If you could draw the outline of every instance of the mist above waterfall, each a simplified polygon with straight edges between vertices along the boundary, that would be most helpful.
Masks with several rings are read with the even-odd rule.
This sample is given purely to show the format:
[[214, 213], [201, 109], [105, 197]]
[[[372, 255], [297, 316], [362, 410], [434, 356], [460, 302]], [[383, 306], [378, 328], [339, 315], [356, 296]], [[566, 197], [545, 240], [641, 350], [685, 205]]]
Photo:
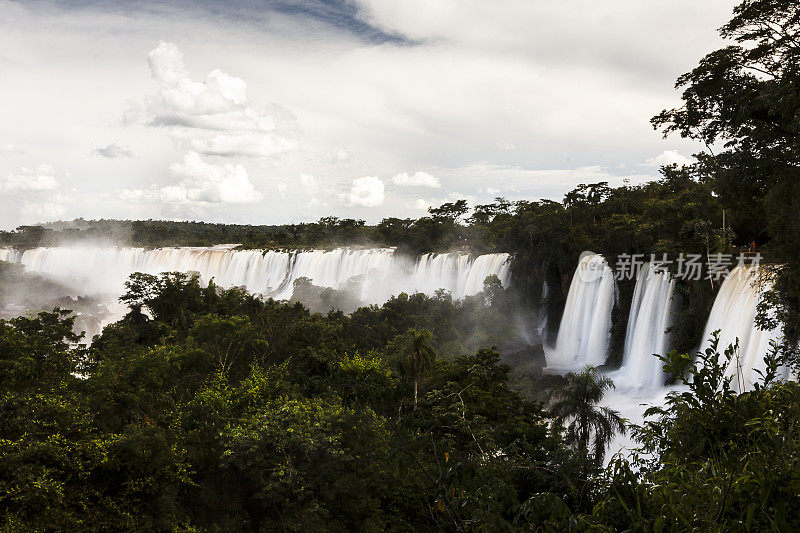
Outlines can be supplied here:
[[[63, 280], [45, 273], [26, 272], [21, 264], [10, 262], [0, 262], [0, 319], [9, 319], [20, 315], [33, 314], [43, 311], [51, 311], [56, 307], [72, 310], [75, 316], [75, 332], [85, 331], [89, 339], [100, 332], [104, 323], [121, 315], [113, 309], [121, 306], [112, 298], [107, 295], [94, 294], [73, 295], [76, 291]], [[11, 258], [6, 254], [1, 254], [0, 261], [3, 261], [2, 257]]]

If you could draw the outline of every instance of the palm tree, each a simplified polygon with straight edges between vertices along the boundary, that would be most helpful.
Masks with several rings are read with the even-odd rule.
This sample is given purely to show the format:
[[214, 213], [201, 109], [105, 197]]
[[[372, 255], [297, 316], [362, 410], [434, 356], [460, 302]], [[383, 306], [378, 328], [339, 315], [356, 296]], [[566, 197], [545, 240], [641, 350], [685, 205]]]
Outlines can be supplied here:
[[588, 366], [578, 373], [571, 372], [565, 375], [566, 383], [554, 390], [550, 409], [556, 423], [561, 424], [568, 423], [567, 438], [588, 453], [591, 440], [594, 444], [594, 458], [598, 461], [602, 461], [606, 448], [616, 433], [625, 434], [626, 428], [624, 419], [613, 409], [598, 406], [607, 390], [614, 388], [613, 381], [607, 377], [599, 375], [594, 367]]
[[407, 380], [412, 381], [414, 385], [414, 409], [416, 409], [418, 401], [418, 390], [424, 374], [432, 367], [437, 354], [431, 344], [434, 335], [427, 329], [419, 330], [411, 328], [400, 338], [398, 353], [401, 372]]

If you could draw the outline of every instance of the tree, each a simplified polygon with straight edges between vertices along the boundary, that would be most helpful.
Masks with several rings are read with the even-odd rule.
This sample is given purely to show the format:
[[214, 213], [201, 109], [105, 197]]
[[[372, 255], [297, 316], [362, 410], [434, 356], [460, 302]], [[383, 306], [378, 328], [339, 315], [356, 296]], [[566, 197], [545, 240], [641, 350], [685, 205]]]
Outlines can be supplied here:
[[762, 234], [752, 229], [753, 222], [767, 228], [768, 248], [775, 262], [783, 264], [775, 289], [779, 294], [777, 311], [791, 345], [795, 344], [800, 332], [800, 228], [796, 215], [800, 208], [800, 66], [800, 5], [794, 0], [744, 0], [734, 10], [734, 17], [720, 29], [720, 35], [734, 43], [704, 56], [696, 68], [678, 79], [676, 86], [684, 88], [681, 107], [664, 111], [651, 120], [655, 128], [661, 128], [665, 135], [674, 133], [704, 142], [709, 152], [698, 156], [700, 161], [695, 165], [713, 187], [730, 214], [734, 231], [758, 239]]
[[41, 312], [35, 317], [19, 317], [9, 320], [0, 320], [0, 380], [5, 391], [16, 390], [31, 392], [40, 388], [46, 390], [58, 386], [63, 382], [72, 380], [72, 373], [76, 372], [85, 354], [81, 349], [70, 349], [70, 345], [79, 342], [82, 336], [73, 333], [74, 317], [70, 311], [55, 308], [52, 312]]
[[261, 334], [247, 316], [229, 316], [207, 315], [198, 319], [193, 327], [189, 332], [189, 340], [202, 351], [210, 356], [214, 363], [217, 370], [223, 373], [233, 380], [241, 379], [246, 373], [254, 362], [263, 364], [268, 343], [263, 339]]
[[136, 272], [132, 274], [126, 282], [126, 293], [119, 299], [130, 307], [133, 315], [140, 315], [143, 309], [147, 310], [158, 320], [185, 333], [188, 329], [194, 316], [201, 313], [210, 311], [217, 299], [215, 283], [211, 280], [206, 288], [202, 287], [197, 273], [166, 272], [158, 276]]
[[495, 306], [500, 304], [505, 293], [505, 291], [499, 278], [495, 274], [488, 276], [484, 279], [483, 288], [483, 294], [486, 305], [491, 306]]
[[424, 376], [433, 365], [436, 354], [431, 344], [433, 339], [432, 333], [428, 329], [419, 330], [411, 328], [399, 338], [398, 352], [400, 368], [405, 379], [412, 382], [414, 387], [414, 410], [418, 404], [418, 390]]
[[589, 453], [590, 443], [594, 444], [593, 458], [597, 461], [602, 461], [606, 448], [616, 433], [624, 434], [626, 430], [625, 422], [618, 412], [607, 407], [597, 407], [606, 391], [614, 387], [613, 381], [607, 377], [599, 375], [594, 367], [588, 366], [579, 373], [571, 372], [565, 375], [566, 382], [553, 392], [554, 400], [550, 409], [557, 424], [569, 423], [567, 434], [568, 440], [576, 444], [579, 449]]
[[452, 222], [456, 221], [468, 212], [468, 208], [466, 200], [462, 199], [455, 202], [445, 203], [438, 207], [429, 207], [428, 210], [434, 219], [448, 220]]
[[630, 428], [643, 447], [635, 452], [630, 460], [621, 457], [614, 460], [608, 470], [604, 498], [594, 506], [593, 518], [612, 530], [645, 531], [796, 531], [800, 525], [800, 517], [793, 511], [800, 503], [800, 473], [796, 467], [800, 446], [800, 388], [796, 382], [781, 382], [780, 378], [786, 361], [775, 344], [765, 355], [761, 380], [751, 390], [739, 393], [733, 385], [734, 375], [730, 370], [737, 365], [738, 344], [719, 347], [718, 334], [714, 332], [708, 348], [701, 352], [689, 354], [674, 351], [660, 358], [666, 372], [671, 373], [682, 386], [668, 394], [663, 404], [648, 408], [643, 426]]

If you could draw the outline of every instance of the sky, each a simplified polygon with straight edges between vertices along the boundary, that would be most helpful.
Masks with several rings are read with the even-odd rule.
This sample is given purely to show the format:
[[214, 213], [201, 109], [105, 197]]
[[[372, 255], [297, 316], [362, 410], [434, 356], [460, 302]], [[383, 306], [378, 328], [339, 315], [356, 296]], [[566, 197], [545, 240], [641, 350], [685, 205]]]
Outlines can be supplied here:
[[385, 217], [422, 217], [429, 206], [464, 198], [473, 206], [501, 196], [511, 200], [559, 199], [581, 182], [639, 183], [656, 178], [661, 164], [690, 162], [703, 147], [678, 137], [666, 139], [649, 124], [651, 116], [680, 103], [674, 80], [722, 43], [715, 31], [730, 17], [733, 0], [567, 0], [284, 0], [182, 1], [0, 0], [0, 228], [71, 218], [161, 219], [266, 224], [312, 221], [327, 215], [376, 222]]

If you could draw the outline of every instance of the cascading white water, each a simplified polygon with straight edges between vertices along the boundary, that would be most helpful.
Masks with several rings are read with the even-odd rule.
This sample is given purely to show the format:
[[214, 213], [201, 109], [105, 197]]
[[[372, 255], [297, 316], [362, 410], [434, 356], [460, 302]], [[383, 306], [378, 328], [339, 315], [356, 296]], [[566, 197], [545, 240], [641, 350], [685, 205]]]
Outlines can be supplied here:
[[10, 248], [0, 248], [0, 261], [2, 261], [14, 263], [19, 262], [19, 253], [17, 250]]
[[587, 254], [581, 258], [571, 283], [555, 347], [545, 350], [548, 367], [555, 371], [573, 370], [588, 365], [599, 366], [605, 363], [608, 355], [610, 340], [611, 316], [616, 298], [616, 282], [613, 272], [604, 258], [596, 254]]
[[[737, 360], [728, 367], [727, 374], [733, 377], [731, 385], [739, 392], [751, 389], [761, 378], [757, 371], [765, 371], [763, 359], [770, 350], [770, 341], [781, 339], [781, 327], [767, 331], [759, 330], [754, 322], [762, 292], [770, 287], [769, 279], [759, 284], [760, 269], [753, 266], [738, 266], [731, 271], [723, 283], [715, 300], [705, 328], [701, 351], [705, 351], [710, 345], [709, 339], [714, 331], [720, 330], [718, 350], [722, 352], [738, 339], [740, 347]], [[659, 383], [650, 389], [632, 390], [624, 386], [623, 378], [618, 378], [619, 374], [626, 371], [625, 367], [609, 375], [618, 386], [604, 398], [603, 405], [619, 410], [624, 417], [634, 424], [641, 424], [644, 420], [643, 412], [646, 407], [664, 405], [666, 395], [671, 392], [685, 390], [683, 385], [661, 386], [663, 378], [655, 379], [655, 368], [646, 369], [642, 364], [640, 374], [644, 382]], [[638, 280], [631, 311], [631, 319], [638, 299], [639, 314], [648, 312], [644, 294], [649, 291], [653, 294], [651, 308], [652, 324], [658, 321], [655, 317], [665, 309], [658, 302], [662, 299], [656, 295], [666, 293], [668, 284], [665, 279], [654, 278], [640, 287]], [[607, 458], [617, 450], [637, 448], [636, 443], [628, 436], [617, 435], [609, 448]], [[630, 322], [626, 341], [626, 354], [633, 354], [637, 339], [642, 339], [631, 332]], [[639, 329], [640, 321], [645, 329], [650, 329], [645, 318], [639, 315], [633, 329]], [[779, 370], [783, 379], [789, 378], [789, 370], [785, 368]]]
[[721, 354], [730, 345], [735, 344], [738, 338], [739, 348], [736, 360], [728, 367], [727, 375], [733, 376], [732, 386], [739, 391], [751, 389], [760, 379], [758, 371], [765, 371], [764, 357], [770, 350], [770, 343], [781, 339], [782, 334], [781, 327], [770, 330], [761, 330], [756, 327], [755, 319], [758, 311], [758, 304], [764, 291], [770, 287], [770, 281], [761, 279], [762, 272], [757, 266], [737, 266], [728, 275], [722, 285], [713, 305], [705, 330], [701, 350], [702, 352], [710, 346], [710, 338], [715, 331], [720, 330], [718, 350]]
[[510, 270], [509, 254], [502, 253], [481, 255], [471, 262], [469, 255], [462, 253], [449, 253], [445, 254], [423, 254], [417, 259], [410, 281], [406, 284], [415, 291], [430, 294], [439, 289], [444, 289], [450, 291], [454, 298], [460, 298], [478, 293], [482, 290], [485, 278], [491, 275], [496, 275], [503, 285], [507, 285]]
[[69, 247], [39, 248], [25, 251], [18, 259], [28, 271], [42, 272], [68, 279], [76, 294], [97, 293], [120, 293], [127, 278], [133, 272], [158, 273], [170, 271], [197, 271], [205, 283], [212, 278], [222, 287], [242, 286], [255, 293], [286, 299], [292, 295], [294, 281], [302, 277], [308, 278], [317, 286], [338, 288], [354, 277], [363, 276], [362, 299], [369, 303], [379, 303], [400, 292], [421, 292], [429, 294], [441, 288], [451, 291], [454, 297], [459, 298], [479, 292], [487, 275], [497, 275], [505, 286], [509, 277], [509, 254], [485, 254], [472, 259], [467, 253], [429, 254], [420, 256], [413, 268], [404, 257], [395, 254], [393, 249], [341, 249], [292, 252], [249, 250], [234, 250], [232, 246], [223, 245], [209, 248], [171, 248], [155, 249], [104, 247]]
[[675, 282], [668, 271], [655, 268], [651, 263], [643, 265], [638, 274], [628, 319], [622, 367], [610, 375], [618, 388], [646, 392], [654, 391], [663, 387], [665, 378], [660, 360], [652, 354], [664, 355], [667, 349], [668, 335], [666, 331], [671, 325], [674, 308], [674, 292]]
[[[294, 281], [302, 277], [310, 278], [314, 284], [319, 286], [337, 288], [353, 277], [364, 276], [366, 282], [362, 288], [362, 300], [373, 302], [373, 293], [370, 289], [376, 287], [371, 275], [376, 272], [385, 274], [393, 270], [393, 249], [374, 249], [362, 250], [336, 249], [331, 251], [314, 251], [295, 253], [280, 252], [281, 259], [276, 278], [280, 278], [275, 289], [259, 290], [251, 289], [252, 291], [267, 294], [278, 299], [288, 299], [292, 294]], [[272, 252], [266, 252], [265, 257], [269, 256]], [[250, 285], [244, 284], [249, 289]]]
[[504, 253], [498, 254], [486, 254], [479, 256], [472, 262], [468, 266], [466, 274], [463, 278], [459, 278], [454, 296], [458, 298], [465, 296], [476, 294], [483, 290], [485, 278], [491, 275], [496, 275], [503, 286], [507, 286], [510, 273], [510, 266], [509, 255]]
[[[171, 248], [155, 249], [85, 246], [38, 248], [21, 253], [10, 249], [0, 249], [0, 258], [21, 263], [27, 271], [46, 273], [60, 280], [73, 293], [64, 296], [97, 295], [121, 295], [126, 279], [134, 272], [157, 274], [170, 271], [197, 272], [205, 284], [212, 278], [222, 287], [242, 286], [251, 292], [279, 299], [287, 299], [292, 296], [295, 280], [304, 277], [321, 287], [342, 288], [355, 278], [361, 286], [361, 300], [365, 303], [381, 303], [402, 292], [431, 294], [441, 288], [452, 292], [456, 299], [479, 292], [487, 275], [497, 275], [505, 286], [509, 280], [509, 254], [485, 254], [472, 259], [468, 253], [430, 254], [420, 256], [415, 264], [390, 248], [317, 250], [292, 252], [251, 250], [235, 250], [233, 244], [205, 248]], [[103, 326], [122, 317], [127, 310], [113, 298], [106, 298], [106, 311], [101, 319], [91, 316], [79, 316], [75, 326], [92, 334], [99, 332]]]
[[451, 253], [447, 254], [423, 254], [417, 259], [411, 279], [411, 286], [421, 292], [430, 294], [439, 289], [445, 289], [449, 291], [455, 296], [459, 293], [458, 289], [459, 281], [465, 279], [469, 265], [468, 258], [462, 254]]

